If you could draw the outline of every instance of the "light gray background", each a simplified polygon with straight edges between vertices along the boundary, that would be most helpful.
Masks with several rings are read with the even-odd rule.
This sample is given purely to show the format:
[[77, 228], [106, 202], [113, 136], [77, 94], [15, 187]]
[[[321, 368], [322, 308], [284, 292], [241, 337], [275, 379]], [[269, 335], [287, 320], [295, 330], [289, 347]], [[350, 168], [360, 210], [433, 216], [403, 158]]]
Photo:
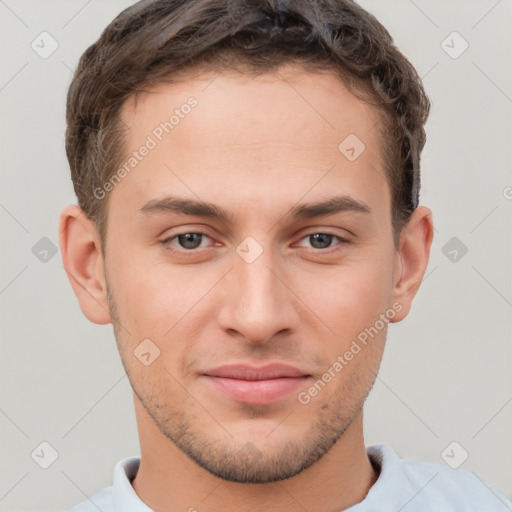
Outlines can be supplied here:
[[[427, 275], [405, 322], [391, 325], [381, 372], [365, 408], [366, 444], [389, 442], [402, 457], [444, 463], [440, 453], [455, 440], [470, 454], [462, 466], [512, 497], [512, 377], [511, 336], [512, 284], [511, 277], [512, 143], [512, 2], [508, 0], [449, 1], [443, 0], [365, 0], [360, 3], [377, 16], [417, 68], [433, 104], [424, 154], [421, 203], [433, 209], [436, 229]], [[2, 232], [0, 289], [2, 337], [0, 365], [0, 471], [0, 511], [53, 511], [67, 508], [111, 483], [113, 467], [119, 459], [140, 453], [131, 390], [118, 355], [111, 326], [95, 326], [82, 315], [62, 266], [60, 252], [43, 263], [31, 250], [43, 236], [58, 244], [57, 222], [60, 209], [75, 201], [64, 151], [65, 95], [79, 57], [129, 0], [76, 0], [58, 1], [0, 0], [1, 68], [0, 80], [2, 163], [0, 210]], [[48, 31], [60, 46], [48, 59], [42, 59], [30, 46], [41, 31]], [[470, 44], [468, 50], [455, 60], [440, 45], [455, 30]], [[58, 459], [44, 470], [30, 456], [46, 440], [58, 453]], [[441, 250], [455, 236], [469, 249], [454, 263]], [[461, 41], [448, 42], [456, 51]]]

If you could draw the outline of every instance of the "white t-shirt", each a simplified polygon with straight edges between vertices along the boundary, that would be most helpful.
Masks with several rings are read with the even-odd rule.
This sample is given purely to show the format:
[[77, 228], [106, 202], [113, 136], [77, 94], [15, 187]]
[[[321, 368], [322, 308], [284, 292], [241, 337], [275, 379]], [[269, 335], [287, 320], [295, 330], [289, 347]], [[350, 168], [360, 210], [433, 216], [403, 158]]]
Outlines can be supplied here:
[[[443, 465], [420, 461], [400, 459], [396, 452], [387, 443], [367, 447], [368, 456], [380, 469], [379, 477], [363, 501], [349, 508], [347, 512], [512, 512], [512, 501], [471, 472]], [[113, 476], [113, 485], [105, 488], [65, 512], [149, 512], [153, 512], [136, 494], [131, 484], [137, 472], [140, 461], [140, 457], [130, 457], [119, 461], [116, 465]]]

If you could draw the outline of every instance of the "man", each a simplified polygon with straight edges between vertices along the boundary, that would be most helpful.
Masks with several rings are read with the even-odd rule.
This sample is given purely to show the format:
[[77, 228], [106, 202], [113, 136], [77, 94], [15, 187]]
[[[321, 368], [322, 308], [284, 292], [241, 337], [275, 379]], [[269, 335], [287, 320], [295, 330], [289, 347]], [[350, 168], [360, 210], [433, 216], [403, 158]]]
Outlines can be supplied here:
[[420, 183], [419, 164], [429, 103], [415, 70], [376, 19], [351, 1], [157, 1], [142, 1], [121, 13], [82, 57], [68, 94], [66, 148], [79, 204], [61, 212], [60, 241], [65, 267], [84, 314], [96, 324], [112, 323], [120, 355], [132, 387], [142, 456], [125, 458], [115, 467], [113, 484], [70, 510], [74, 511], [316, 511], [500, 511], [512, 506], [506, 497], [468, 472], [430, 463], [401, 460], [388, 444], [365, 448], [363, 436], [363, 404], [374, 383], [383, 352], [388, 324], [405, 319], [427, 268], [433, 233], [432, 211], [418, 204]]

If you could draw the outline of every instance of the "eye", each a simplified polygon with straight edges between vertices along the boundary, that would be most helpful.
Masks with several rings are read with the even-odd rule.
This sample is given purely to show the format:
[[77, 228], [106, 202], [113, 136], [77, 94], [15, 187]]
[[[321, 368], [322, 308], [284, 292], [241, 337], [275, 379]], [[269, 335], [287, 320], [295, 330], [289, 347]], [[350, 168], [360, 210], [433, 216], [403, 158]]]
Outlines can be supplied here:
[[348, 240], [337, 235], [332, 234], [328, 233], [319, 232], [317, 233], [312, 233], [302, 238], [301, 241], [306, 240], [310, 243], [312, 248], [320, 250], [333, 248], [332, 243], [337, 240], [342, 244], [346, 243], [350, 243]]
[[[212, 240], [205, 233], [197, 232], [189, 232], [185, 233], [181, 233], [168, 238], [161, 242], [165, 245], [172, 245], [179, 250], [184, 249], [188, 251], [199, 248], [204, 247], [202, 243], [205, 238]], [[176, 244], [172, 242], [176, 239]]]

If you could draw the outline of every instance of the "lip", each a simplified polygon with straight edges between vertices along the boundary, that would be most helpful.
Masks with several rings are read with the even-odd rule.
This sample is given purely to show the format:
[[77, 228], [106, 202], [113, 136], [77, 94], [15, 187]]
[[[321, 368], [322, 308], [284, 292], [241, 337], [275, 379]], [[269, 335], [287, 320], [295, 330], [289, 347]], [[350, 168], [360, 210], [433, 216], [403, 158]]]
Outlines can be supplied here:
[[226, 365], [204, 372], [203, 376], [210, 385], [233, 400], [245, 403], [258, 404], [272, 403], [281, 400], [298, 390], [311, 376], [297, 368], [287, 365], [275, 363], [259, 367], [247, 365]]

